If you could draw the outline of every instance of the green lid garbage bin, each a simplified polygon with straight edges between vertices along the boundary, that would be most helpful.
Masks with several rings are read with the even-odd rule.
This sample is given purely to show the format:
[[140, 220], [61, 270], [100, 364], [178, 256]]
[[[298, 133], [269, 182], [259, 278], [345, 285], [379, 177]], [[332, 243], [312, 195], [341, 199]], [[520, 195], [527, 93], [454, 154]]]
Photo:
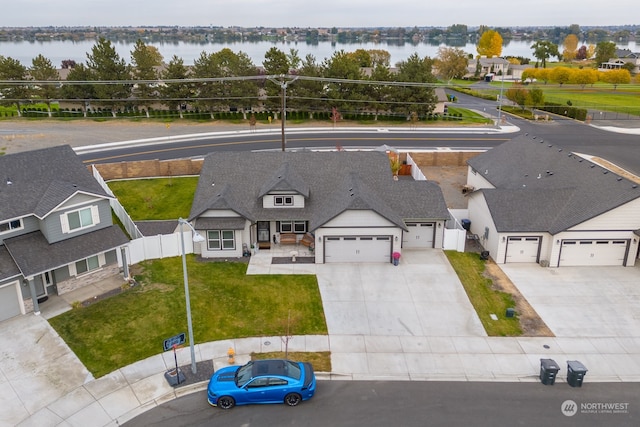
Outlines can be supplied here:
[[540, 359], [540, 379], [543, 385], [552, 385], [555, 383], [556, 375], [560, 369], [557, 363], [552, 359]]
[[583, 382], [584, 377], [587, 373], [587, 369], [581, 362], [577, 361], [567, 361], [567, 383], [572, 387], [581, 387]]

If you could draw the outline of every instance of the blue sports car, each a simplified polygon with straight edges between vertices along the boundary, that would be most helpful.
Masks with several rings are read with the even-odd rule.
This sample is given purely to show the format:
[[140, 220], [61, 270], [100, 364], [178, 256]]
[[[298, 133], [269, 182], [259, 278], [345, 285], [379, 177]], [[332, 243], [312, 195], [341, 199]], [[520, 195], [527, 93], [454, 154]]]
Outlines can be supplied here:
[[273, 403], [285, 403], [290, 406], [296, 406], [302, 401], [310, 399], [314, 394], [316, 386], [316, 379], [311, 363], [277, 359], [252, 361], [241, 367], [233, 366], [224, 367], [213, 374], [208, 385], [208, 402], [213, 406], [217, 406], [223, 409], [229, 409], [237, 405]]

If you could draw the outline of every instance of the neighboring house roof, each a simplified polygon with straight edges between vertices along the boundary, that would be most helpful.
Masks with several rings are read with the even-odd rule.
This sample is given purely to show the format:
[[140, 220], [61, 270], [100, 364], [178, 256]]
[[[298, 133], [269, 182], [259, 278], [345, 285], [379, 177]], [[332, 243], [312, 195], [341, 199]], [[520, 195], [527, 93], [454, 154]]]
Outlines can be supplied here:
[[23, 275], [27, 277], [57, 268], [71, 263], [112, 249], [127, 243], [129, 239], [119, 227], [114, 225], [69, 239], [50, 244], [40, 231], [29, 233], [4, 240], [4, 244]]
[[7, 250], [4, 246], [0, 246], [0, 282], [10, 278], [16, 277], [20, 275], [20, 271], [13, 260], [11, 256]]
[[501, 232], [520, 231], [545, 231], [554, 234], [567, 229], [640, 197], [640, 189], [637, 184], [574, 154], [539, 138], [520, 136], [469, 160], [468, 164], [494, 186], [494, 189], [481, 189], [491, 213], [497, 230]]
[[[346, 210], [372, 210], [396, 225], [404, 228], [403, 218], [425, 218], [447, 219], [449, 215], [441, 190], [436, 184], [427, 181], [393, 180], [387, 154], [373, 151], [361, 152], [316, 152], [303, 151], [299, 152], [218, 152], [208, 155], [204, 160], [189, 219], [195, 219], [208, 210], [231, 210], [253, 222], [259, 220], [309, 220], [312, 231]], [[292, 191], [308, 195], [303, 208], [263, 208], [263, 194]], [[197, 218], [197, 228], [205, 221], [223, 221], [223, 218]], [[289, 177], [279, 179], [273, 177]]]
[[178, 226], [178, 221], [172, 220], [150, 220], [146, 221], [136, 221], [135, 223], [138, 229], [142, 234], [144, 236], [151, 236], [167, 234], [173, 234]]
[[66, 145], [38, 150], [27, 151], [6, 156], [0, 156], [0, 207], [0, 220], [6, 220], [31, 215], [43, 218], [55, 208], [78, 192], [104, 198], [111, 198], [102, 188], [89, 172], [70, 146]]

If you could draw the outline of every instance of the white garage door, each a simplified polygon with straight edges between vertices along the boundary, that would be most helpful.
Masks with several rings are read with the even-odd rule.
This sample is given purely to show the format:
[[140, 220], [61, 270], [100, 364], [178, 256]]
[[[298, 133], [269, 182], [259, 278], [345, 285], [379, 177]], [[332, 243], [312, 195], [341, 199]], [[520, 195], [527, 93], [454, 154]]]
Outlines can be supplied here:
[[505, 263], [536, 263], [538, 259], [540, 241], [540, 237], [534, 237], [530, 236], [528, 237], [507, 237], [507, 243]]
[[391, 236], [333, 236], [325, 238], [325, 263], [347, 263], [370, 262], [390, 262], [391, 258]]
[[403, 248], [433, 248], [434, 246], [435, 223], [407, 223], [408, 232], [403, 232]]
[[21, 302], [17, 292], [18, 292], [15, 282], [11, 284], [0, 288], [0, 321], [5, 320], [10, 318], [21, 314], [20, 306]]
[[624, 265], [624, 259], [627, 251], [628, 241], [624, 240], [563, 240], [561, 249], [559, 265], [564, 266], [587, 266], [591, 265], [606, 266], [620, 266]]

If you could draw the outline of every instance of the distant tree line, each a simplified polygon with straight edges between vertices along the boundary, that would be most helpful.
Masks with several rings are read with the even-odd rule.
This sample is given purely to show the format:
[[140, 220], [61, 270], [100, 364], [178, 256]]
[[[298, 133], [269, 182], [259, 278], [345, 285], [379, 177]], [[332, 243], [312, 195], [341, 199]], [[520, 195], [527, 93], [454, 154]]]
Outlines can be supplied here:
[[433, 60], [427, 57], [422, 58], [415, 54], [398, 64], [396, 71], [389, 67], [390, 54], [381, 50], [358, 50], [351, 52], [338, 51], [320, 63], [311, 55], [299, 59], [297, 50], [293, 49], [286, 53], [274, 47], [267, 52], [261, 68], [257, 67], [245, 53], [225, 49], [211, 53], [203, 51], [192, 66], [186, 66], [181, 58], [175, 56], [166, 64], [156, 48], [138, 40], [132, 52], [130, 65], [118, 55], [112, 43], [101, 37], [89, 52], [85, 64], [66, 59], [61, 66], [69, 70], [66, 79], [61, 81], [58, 71], [50, 60], [41, 55], [33, 59], [30, 68], [11, 58], [0, 57], [0, 102], [6, 105], [17, 105], [19, 112], [23, 104], [37, 102], [49, 104], [58, 100], [77, 103], [80, 108], [87, 106], [115, 109], [139, 109], [162, 108], [179, 111], [187, 108], [213, 112], [234, 110], [240, 108], [247, 110], [280, 109], [282, 84], [288, 81], [286, 109], [325, 112], [335, 109], [345, 112], [381, 112], [409, 116], [412, 112], [422, 116], [432, 113], [437, 101], [433, 86], [437, 81], [432, 72]]

